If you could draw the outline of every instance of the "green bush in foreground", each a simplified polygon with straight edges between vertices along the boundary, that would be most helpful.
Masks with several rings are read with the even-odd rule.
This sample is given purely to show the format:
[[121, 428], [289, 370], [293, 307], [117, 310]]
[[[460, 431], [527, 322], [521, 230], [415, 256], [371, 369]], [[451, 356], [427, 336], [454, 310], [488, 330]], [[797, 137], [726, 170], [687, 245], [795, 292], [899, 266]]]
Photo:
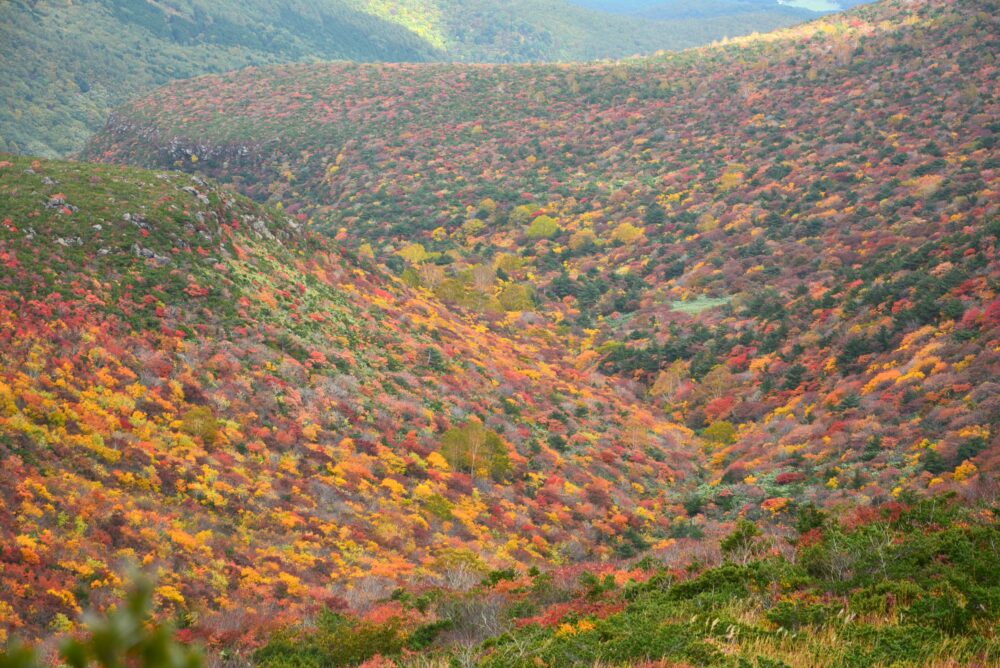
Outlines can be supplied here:
[[[60, 651], [61, 660], [71, 668], [86, 668], [90, 666], [105, 668], [122, 668], [126, 666], [139, 666], [143, 668], [200, 668], [203, 664], [202, 654], [196, 649], [177, 643], [169, 626], [155, 624], [150, 621], [153, 587], [151, 581], [140, 577], [124, 604], [110, 613], [106, 618], [90, 620], [88, 624], [88, 635], [82, 639], [72, 639], [65, 642]], [[36, 668], [42, 665], [37, 653], [32, 649], [16, 642], [0, 655], [0, 668]]]

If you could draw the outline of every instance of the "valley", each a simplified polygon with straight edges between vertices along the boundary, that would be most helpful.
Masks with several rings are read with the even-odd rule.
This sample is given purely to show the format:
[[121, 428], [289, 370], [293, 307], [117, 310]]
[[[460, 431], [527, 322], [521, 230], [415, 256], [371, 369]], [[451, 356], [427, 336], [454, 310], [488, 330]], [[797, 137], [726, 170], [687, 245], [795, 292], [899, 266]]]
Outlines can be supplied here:
[[[49, 129], [11, 147], [48, 155], [78, 146], [73, 160], [0, 153], [0, 642], [1, 668], [53, 665], [236, 666], [974, 666], [1000, 663], [997, 494], [1000, 489], [1000, 183], [997, 13], [995, 0], [884, 0], [816, 18], [782, 10], [781, 28], [665, 53], [626, 16], [595, 23], [591, 10], [530, 1], [501, 8], [450, 2], [260, 4], [14, 2], [24, 22], [65, 12], [60, 31], [90, 20], [102, 54], [66, 55], [99, 64], [118, 22], [161, 28], [162, 52], [136, 47], [150, 70], [70, 123], [22, 113]], [[341, 46], [306, 27], [340, 25]], [[716, 3], [727, 22], [745, 3]], [[23, 40], [44, 33], [6, 23]], [[609, 52], [605, 37], [630, 33]]]

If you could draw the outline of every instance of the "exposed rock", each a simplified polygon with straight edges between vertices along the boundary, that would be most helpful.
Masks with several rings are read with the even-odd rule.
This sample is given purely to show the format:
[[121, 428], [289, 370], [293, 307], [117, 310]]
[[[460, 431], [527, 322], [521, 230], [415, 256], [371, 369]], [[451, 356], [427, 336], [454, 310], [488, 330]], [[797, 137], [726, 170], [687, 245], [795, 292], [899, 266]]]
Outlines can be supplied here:
[[169, 264], [171, 261], [169, 257], [160, 255], [151, 249], [142, 247], [137, 243], [133, 245], [133, 251], [138, 257], [149, 260], [152, 260], [160, 264]]

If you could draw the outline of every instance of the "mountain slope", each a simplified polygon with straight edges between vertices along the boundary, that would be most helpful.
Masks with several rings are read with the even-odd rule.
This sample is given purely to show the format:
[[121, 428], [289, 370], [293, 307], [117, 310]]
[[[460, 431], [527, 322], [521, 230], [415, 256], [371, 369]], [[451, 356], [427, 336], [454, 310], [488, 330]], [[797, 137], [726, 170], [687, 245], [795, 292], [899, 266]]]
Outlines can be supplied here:
[[682, 0], [671, 0], [667, 2], [655, 0], [639, 0], [622, 2], [598, 0], [577, 0], [576, 4], [603, 11], [636, 15], [659, 20], [667, 20], [687, 18], [726, 17], [733, 19], [739, 18], [750, 21], [758, 21], [770, 15], [796, 19], [817, 18], [820, 13], [778, 3], [777, 0], [705, 0], [701, 2], [693, 3]]
[[480, 569], [616, 557], [666, 537], [673, 505], [693, 470], [690, 430], [657, 416], [599, 375], [576, 365], [527, 318], [511, 318], [504, 338], [360, 264], [286, 215], [267, 210], [216, 186], [184, 175], [10, 157], [0, 160], [0, 438], [0, 630], [33, 637], [69, 627], [85, 607], [106, 608], [117, 596], [129, 561], [160, 573], [157, 604], [219, 641], [253, 633], [325, 606], [362, 607], [404, 581], [443, 581]]
[[786, 24], [786, 19], [774, 16], [755, 23], [715, 18], [661, 22], [609, 15], [570, 5], [562, 0], [518, 0], [504, 3], [448, 0], [296, 0], [292, 2], [173, 0], [166, 2], [110, 0], [76, 2], [14, 0], [0, 4], [0, 56], [4, 61], [0, 90], [7, 103], [0, 111], [0, 150], [51, 156], [78, 151], [89, 135], [100, 128], [112, 107], [167, 81], [255, 65], [324, 60], [387, 61], [461, 60], [475, 61], [573, 60], [615, 57], [697, 45], [722, 37]]
[[507, 67], [321, 65], [257, 70], [179, 83], [119, 111], [88, 152], [97, 158], [198, 169], [231, 181], [253, 197], [295, 203], [308, 218], [448, 302], [482, 312], [487, 323], [498, 310], [536, 308], [556, 331], [595, 341], [593, 349], [567, 349], [646, 394], [651, 406], [697, 430], [711, 445], [710, 464], [689, 508], [713, 518], [736, 512], [781, 516], [806, 498], [825, 504], [886, 502], [908, 490], [931, 494], [951, 488], [973, 497], [990, 492], [997, 465], [1000, 414], [995, 379], [1000, 370], [1000, 264], [997, 257], [997, 91], [993, 83], [998, 27], [989, 2], [889, 1], [786, 31], [723, 46], [612, 65]]

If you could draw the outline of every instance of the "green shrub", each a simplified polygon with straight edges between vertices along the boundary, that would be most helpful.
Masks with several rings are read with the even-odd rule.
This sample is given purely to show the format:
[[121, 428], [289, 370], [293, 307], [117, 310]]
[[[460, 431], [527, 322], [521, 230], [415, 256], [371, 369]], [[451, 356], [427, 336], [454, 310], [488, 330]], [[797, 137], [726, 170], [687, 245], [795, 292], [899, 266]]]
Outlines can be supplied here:
[[[175, 640], [170, 627], [150, 622], [153, 588], [152, 581], [139, 577], [125, 603], [110, 613], [103, 619], [93, 619], [87, 624], [88, 633], [83, 639], [72, 639], [63, 644], [59, 655], [69, 668], [120, 668], [127, 665], [142, 668], [200, 668], [204, 662], [198, 649], [182, 645]], [[14, 643], [5, 651], [0, 653], [0, 668], [38, 668], [42, 665], [34, 651], [18, 643]]]
[[815, 627], [827, 624], [836, 617], [838, 609], [834, 606], [819, 605], [788, 601], [781, 601], [765, 613], [765, 617], [774, 624], [789, 631], [796, 631], [804, 627]]
[[417, 627], [410, 635], [406, 643], [406, 647], [411, 650], [418, 651], [426, 649], [432, 645], [439, 635], [443, 632], [452, 629], [455, 624], [450, 620], [437, 620]]
[[923, 590], [916, 584], [906, 581], [884, 582], [866, 587], [854, 593], [851, 597], [850, 606], [852, 611], [862, 614], [887, 614], [898, 608], [908, 608], [917, 598], [923, 594]]
[[535, 239], [550, 238], [556, 235], [560, 230], [557, 221], [549, 216], [545, 215], [541, 215], [534, 219], [526, 232], [526, 236], [530, 239]]
[[269, 643], [254, 654], [254, 661], [259, 666], [270, 668], [302, 668], [357, 665], [377, 655], [392, 656], [399, 654], [406, 642], [397, 622], [391, 621], [384, 624], [375, 624], [350, 620], [340, 614], [325, 611], [320, 614], [315, 632], [287, 631], [276, 635]]

